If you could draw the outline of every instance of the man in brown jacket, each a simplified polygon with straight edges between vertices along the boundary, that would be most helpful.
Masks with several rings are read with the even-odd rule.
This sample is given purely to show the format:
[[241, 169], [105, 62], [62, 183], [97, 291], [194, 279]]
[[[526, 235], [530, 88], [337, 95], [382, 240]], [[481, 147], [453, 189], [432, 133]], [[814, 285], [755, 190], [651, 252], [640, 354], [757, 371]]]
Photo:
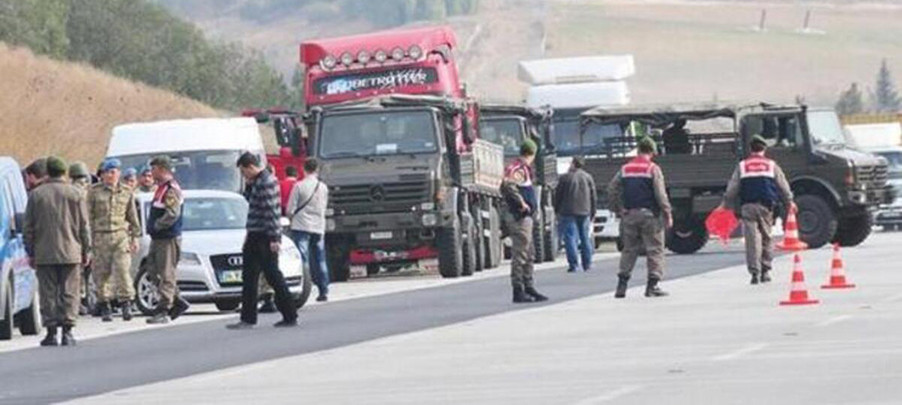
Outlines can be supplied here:
[[40, 293], [40, 301], [42, 320], [47, 329], [47, 335], [41, 342], [41, 346], [55, 346], [59, 344], [56, 338], [58, 327], [63, 326], [62, 345], [76, 345], [72, 333], [78, 313], [79, 265], [89, 263], [91, 240], [84, 194], [64, 180], [68, 166], [62, 159], [50, 156], [47, 160], [47, 170], [49, 177], [40, 187], [32, 190], [27, 203], [24, 230], [24, 241], [30, 263], [37, 271]]

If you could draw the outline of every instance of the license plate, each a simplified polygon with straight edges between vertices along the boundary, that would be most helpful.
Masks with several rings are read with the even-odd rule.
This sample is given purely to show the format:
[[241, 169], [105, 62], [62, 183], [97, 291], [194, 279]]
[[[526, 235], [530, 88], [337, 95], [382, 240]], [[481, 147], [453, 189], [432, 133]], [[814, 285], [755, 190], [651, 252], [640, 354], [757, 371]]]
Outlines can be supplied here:
[[370, 236], [372, 240], [380, 240], [391, 239], [393, 236], [392, 232], [372, 232]]
[[232, 270], [230, 271], [224, 271], [220, 273], [220, 283], [242, 283], [242, 270]]

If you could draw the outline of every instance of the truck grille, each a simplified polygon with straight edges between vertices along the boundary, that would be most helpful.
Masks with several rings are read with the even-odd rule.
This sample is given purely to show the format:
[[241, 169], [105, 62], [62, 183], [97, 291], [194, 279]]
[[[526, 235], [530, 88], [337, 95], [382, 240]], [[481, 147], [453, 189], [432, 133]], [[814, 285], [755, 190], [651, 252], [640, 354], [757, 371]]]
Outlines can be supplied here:
[[870, 188], [882, 188], [886, 186], [888, 177], [888, 169], [886, 165], [877, 165], [873, 166], [864, 166], [855, 168], [858, 182], [866, 185]]
[[329, 203], [337, 213], [390, 212], [401, 212], [410, 211], [412, 207], [426, 201], [431, 201], [430, 192], [430, 184], [426, 175], [402, 175], [399, 181], [382, 183], [334, 186], [330, 190]]

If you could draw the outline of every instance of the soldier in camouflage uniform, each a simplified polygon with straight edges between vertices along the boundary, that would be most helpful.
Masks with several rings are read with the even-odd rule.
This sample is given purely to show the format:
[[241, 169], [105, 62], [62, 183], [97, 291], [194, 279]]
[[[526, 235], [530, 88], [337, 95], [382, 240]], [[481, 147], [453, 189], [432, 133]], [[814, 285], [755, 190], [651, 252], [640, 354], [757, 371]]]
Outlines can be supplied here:
[[137, 191], [143, 193], [152, 193], [156, 191], [157, 187], [154, 180], [151, 167], [149, 165], [145, 165], [140, 168], [138, 172], [138, 184]]
[[[96, 306], [96, 297], [93, 280], [91, 278], [91, 265], [86, 266], [82, 266], [79, 290], [80, 292], [80, 303], [79, 314], [84, 315], [93, 312]], [[71, 184], [77, 188], [82, 194], [85, 199], [92, 180], [87, 166], [84, 162], [78, 161], [72, 163], [69, 167], [68, 174]]]
[[92, 186], [89, 190], [87, 199], [93, 237], [95, 257], [93, 270], [101, 314], [104, 322], [112, 321], [111, 308], [111, 300], [116, 297], [121, 305], [123, 321], [128, 321], [132, 318], [130, 304], [135, 294], [130, 272], [131, 264], [131, 254], [137, 250], [140, 231], [133, 190], [125, 184], [120, 183], [120, 170], [121, 164], [118, 159], [109, 159], [103, 162], [101, 169], [102, 181]]

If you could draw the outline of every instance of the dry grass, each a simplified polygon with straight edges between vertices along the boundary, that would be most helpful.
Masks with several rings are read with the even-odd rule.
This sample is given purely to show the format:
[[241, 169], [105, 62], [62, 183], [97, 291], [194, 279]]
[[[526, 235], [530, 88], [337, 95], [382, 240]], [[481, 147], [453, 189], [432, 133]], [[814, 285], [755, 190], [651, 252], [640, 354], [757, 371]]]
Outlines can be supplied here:
[[220, 116], [219, 112], [203, 104], [169, 92], [124, 80], [81, 64], [66, 63], [34, 55], [27, 49], [12, 48], [0, 42], [0, 154], [13, 156], [23, 165], [37, 157], [52, 154], [60, 155], [70, 160], [83, 160], [91, 164], [98, 162], [105, 152], [112, 127], [124, 123], [165, 119]]

